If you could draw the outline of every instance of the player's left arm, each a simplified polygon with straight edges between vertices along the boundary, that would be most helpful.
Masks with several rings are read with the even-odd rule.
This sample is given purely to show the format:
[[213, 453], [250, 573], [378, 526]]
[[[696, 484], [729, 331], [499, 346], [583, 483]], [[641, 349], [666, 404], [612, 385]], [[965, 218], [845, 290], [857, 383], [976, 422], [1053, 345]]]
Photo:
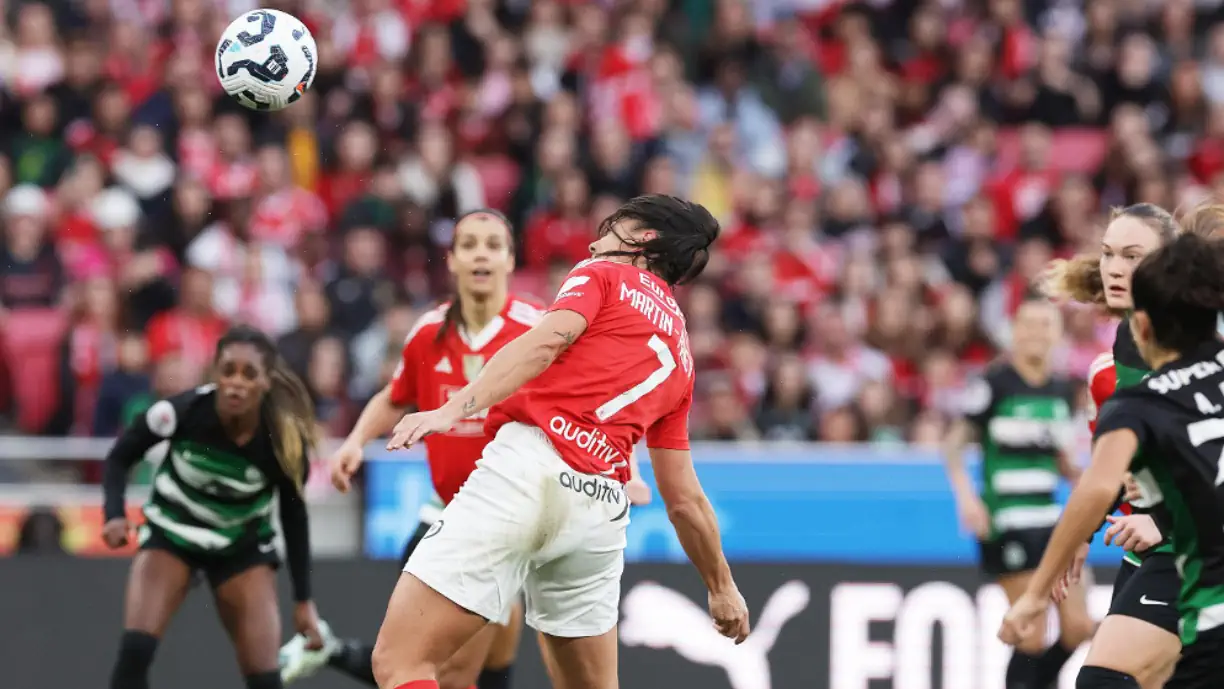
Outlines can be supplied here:
[[1028, 593], [1040, 597], [1048, 596], [1059, 578], [1071, 564], [1076, 552], [1100, 525], [1102, 516], [1115, 502], [1121, 484], [1133, 458], [1147, 432], [1147, 427], [1133, 400], [1128, 403], [1118, 399], [1111, 399], [1101, 410], [1090, 464], [1071, 493], [1062, 516], [1051, 537], [1041, 561], [1029, 584]]
[[[303, 494], [304, 489], [309, 473], [309, 462], [304, 460], [300, 484], [282, 472], [278, 486], [279, 513], [282, 533], [285, 543], [287, 568], [289, 572], [294, 602], [310, 601], [312, 597], [310, 574], [311, 554], [308, 512]], [[308, 447], [307, 441], [303, 439], [303, 447]]]
[[589, 322], [583, 314], [567, 309], [549, 311], [532, 329], [508, 343], [489, 359], [476, 379], [456, 394], [441, 409], [459, 419], [467, 418], [500, 402], [545, 371], [556, 359], [586, 331]]

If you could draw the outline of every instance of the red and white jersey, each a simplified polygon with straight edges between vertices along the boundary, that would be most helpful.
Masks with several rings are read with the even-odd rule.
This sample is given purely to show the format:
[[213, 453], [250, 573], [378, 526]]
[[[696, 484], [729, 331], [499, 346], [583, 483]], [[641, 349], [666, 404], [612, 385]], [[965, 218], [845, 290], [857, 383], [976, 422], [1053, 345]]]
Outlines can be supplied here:
[[1095, 432], [1098, 413], [1105, 401], [1109, 399], [1115, 391], [1117, 382], [1113, 356], [1111, 352], [1106, 352], [1098, 355], [1092, 362], [1089, 368], [1088, 381], [1091, 400], [1091, 407], [1089, 411], [1089, 426], [1091, 431]]
[[[1089, 368], [1088, 381], [1091, 406], [1089, 410], [1089, 428], [1094, 434], [1100, 409], [1116, 390], [1117, 382], [1114, 360], [1112, 352], [1106, 352], [1098, 355], [1093, 361]], [[1130, 514], [1130, 507], [1129, 503], [1122, 503], [1121, 510], [1125, 513]]]
[[[406, 338], [400, 363], [390, 383], [391, 402], [398, 406], [413, 406], [422, 411], [437, 409], [475, 378], [489, 358], [507, 343], [526, 332], [543, 317], [542, 306], [535, 301], [511, 295], [501, 313], [479, 332], [469, 334], [462, 325], [450, 326], [439, 341], [438, 336], [450, 304], [445, 303], [421, 316]], [[428, 435], [424, 440], [434, 488], [444, 503], [448, 503], [470, 475], [490, 438], [484, 432], [484, 414], [464, 420], [448, 433]]]
[[632, 265], [600, 259], [593, 259], [577, 264], [564, 281], [550, 311], [571, 310], [584, 316], [588, 328], [546, 371], [490, 411], [486, 427], [491, 437], [503, 424], [513, 421], [538, 427], [546, 433], [564, 461], [577, 472], [611, 476], [623, 482], [631, 478], [628, 460], [632, 449], [644, 434], [650, 447], [689, 450], [688, 418], [692, 400], [694, 369], [684, 318], [668, 285], [656, 276]]

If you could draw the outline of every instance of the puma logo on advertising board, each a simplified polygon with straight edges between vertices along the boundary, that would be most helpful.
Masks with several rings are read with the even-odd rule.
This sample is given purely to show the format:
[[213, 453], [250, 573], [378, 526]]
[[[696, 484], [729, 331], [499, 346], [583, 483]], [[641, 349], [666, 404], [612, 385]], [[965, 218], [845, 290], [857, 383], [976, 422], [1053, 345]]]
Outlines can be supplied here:
[[771, 674], [768, 656], [785, 624], [807, 608], [810, 601], [810, 590], [803, 581], [793, 580], [784, 584], [771, 595], [754, 623], [751, 635], [740, 646], [719, 634], [712, 624], [707, 611], [682, 593], [653, 582], [642, 582], [633, 587], [622, 600], [623, 616], [619, 626], [621, 642], [628, 646], [642, 646], [653, 649], [671, 649], [690, 662], [722, 668], [727, 674], [731, 689], [771, 689]]

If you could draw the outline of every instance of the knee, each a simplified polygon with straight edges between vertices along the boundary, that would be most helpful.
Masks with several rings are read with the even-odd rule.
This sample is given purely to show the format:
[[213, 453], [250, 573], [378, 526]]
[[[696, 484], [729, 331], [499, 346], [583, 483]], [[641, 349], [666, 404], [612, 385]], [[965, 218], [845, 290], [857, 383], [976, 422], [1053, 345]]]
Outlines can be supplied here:
[[1076, 678], [1076, 689], [1139, 689], [1140, 685], [1133, 676], [1114, 670], [1093, 666], [1084, 666]]
[[439, 689], [467, 689], [476, 684], [480, 674], [480, 668], [471, 666], [466, 663], [446, 663], [438, 670], [437, 679]]
[[411, 662], [406, 663], [402, 648], [397, 650], [393, 644], [389, 644], [381, 633], [374, 646], [371, 656], [371, 663], [374, 677], [379, 687], [392, 687], [409, 679], [434, 678], [437, 674], [438, 668], [424, 663]]

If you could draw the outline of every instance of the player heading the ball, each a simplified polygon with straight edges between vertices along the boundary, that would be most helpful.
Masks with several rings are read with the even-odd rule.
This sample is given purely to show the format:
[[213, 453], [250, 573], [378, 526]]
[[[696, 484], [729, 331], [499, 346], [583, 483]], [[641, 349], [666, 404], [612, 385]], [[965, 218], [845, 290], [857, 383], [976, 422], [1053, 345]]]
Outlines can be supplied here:
[[704, 207], [671, 196], [653, 195], [632, 199], [603, 221], [590, 249], [593, 257], [572, 269], [542, 322], [492, 356], [479, 376], [438, 410], [406, 416], [397, 427], [388, 449], [405, 448], [487, 408], [487, 429], [493, 437], [476, 469], [410, 559], [389, 604], [373, 658], [379, 686], [403, 689], [435, 689], [435, 669], [489, 620], [499, 618], [521, 588], [525, 593], [528, 624], [542, 633], [563, 686], [616, 686], [616, 627], [629, 505], [622, 487], [632, 474], [628, 460], [632, 447], [645, 435], [658, 487], [681, 542], [709, 589], [709, 611], [720, 633], [740, 643], [749, 633], [748, 613], [721, 549], [717, 520], [693, 470], [688, 429], [694, 373], [684, 318], [671, 289], [696, 278], [705, 266], [720, 226]]

